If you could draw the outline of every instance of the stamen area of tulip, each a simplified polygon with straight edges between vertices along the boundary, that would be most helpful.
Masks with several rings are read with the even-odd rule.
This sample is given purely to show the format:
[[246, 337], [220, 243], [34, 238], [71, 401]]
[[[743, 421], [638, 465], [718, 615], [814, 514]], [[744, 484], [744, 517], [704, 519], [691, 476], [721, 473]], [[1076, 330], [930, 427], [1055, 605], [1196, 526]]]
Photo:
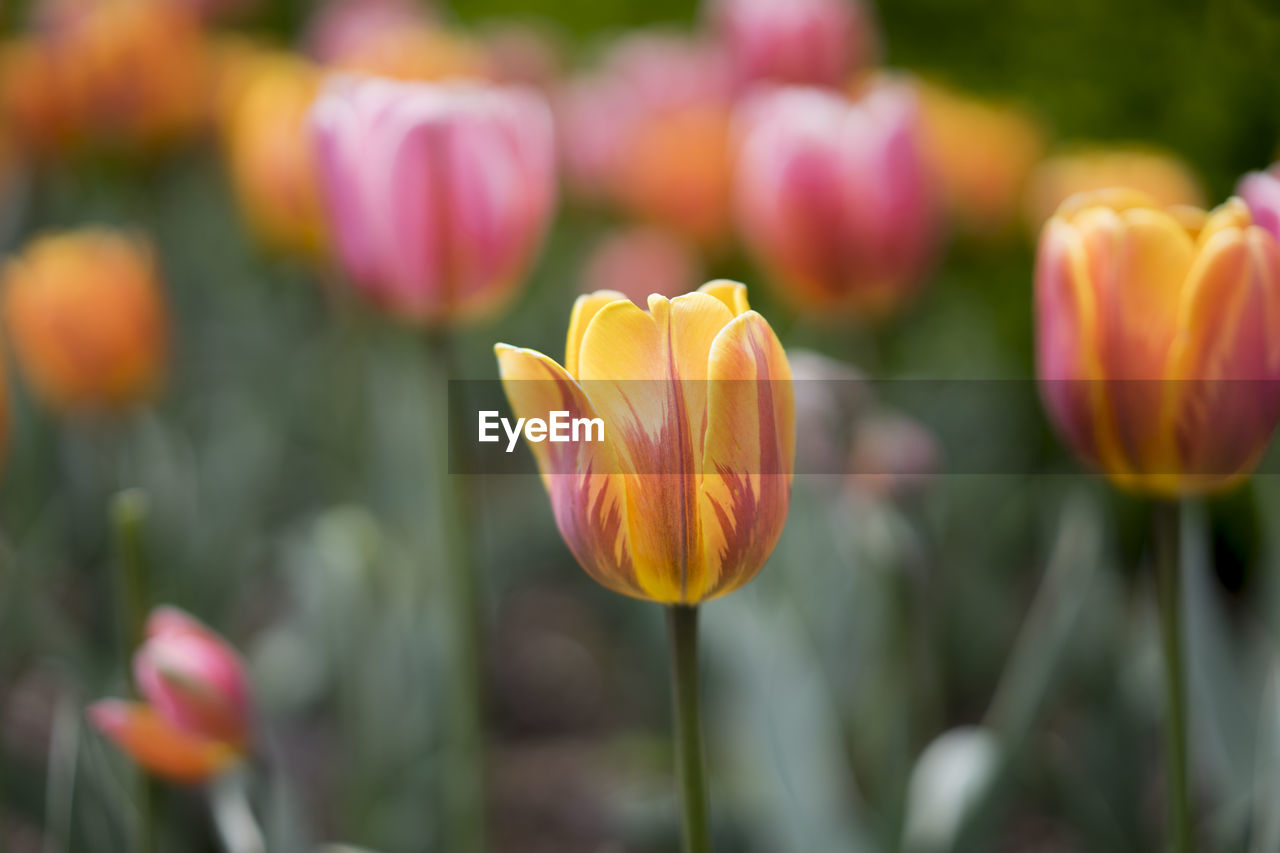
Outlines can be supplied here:
[[536, 417], [516, 419], [514, 423], [495, 410], [481, 410], [478, 417], [478, 441], [482, 443], [493, 443], [501, 441], [504, 435], [507, 442], [506, 453], [513, 453], [522, 434], [531, 443], [547, 442], [556, 443], [604, 442], [605, 426], [602, 418], [572, 417], [568, 410], [549, 411], [546, 419]]

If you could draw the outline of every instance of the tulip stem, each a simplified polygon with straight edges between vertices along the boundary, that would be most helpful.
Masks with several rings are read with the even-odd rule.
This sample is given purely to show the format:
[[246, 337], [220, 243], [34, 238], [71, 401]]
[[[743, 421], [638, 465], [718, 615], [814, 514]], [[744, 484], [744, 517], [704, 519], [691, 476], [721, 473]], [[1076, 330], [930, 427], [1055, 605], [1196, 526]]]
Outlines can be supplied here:
[[1172, 849], [1176, 853], [1189, 853], [1193, 848], [1189, 788], [1187, 730], [1187, 716], [1181, 610], [1181, 505], [1175, 501], [1159, 501], [1152, 506], [1153, 532], [1161, 629], [1164, 657], [1166, 700], [1166, 749], [1168, 801]]
[[668, 608], [668, 623], [673, 684], [673, 699], [676, 747], [676, 766], [682, 803], [684, 853], [707, 853], [711, 850], [707, 783], [702, 735], [697, 648], [698, 612], [697, 607], [677, 605]]
[[266, 848], [264, 838], [249, 802], [247, 777], [242, 770], [233, 770], [214, 780], [209, 791], [209, 799], [215, 825], [226, 853], [265, 853]]
[[485, 812], [483, 711], [481, 674], [483, 623], [483, 594], [471, 554], [470, 495], [466, 475], [450, 473], [450, 462], [463, 451], [464, 426], [454, 420], [456, 414], [450, 400], [450, 381], [455, 375], [454, 343], [447, 331], [440, 330], [429, 334], [429, 366], [432, 379], [432, 404], [436, 418], [434, 460], [440, 529], [446, 551], [444, 580], [454, 627], [454, 655], [445, 759], [447, 768], [443, 780], [446, 849], [460, 853], [481, 853], [485, 848], [484, 818]]
[[[111, 510], [115, 529], [121, 584], [118, 600], [121, 628], [126, 648], [124, 654], [126, 677], [130, 675], [129, 661], [132, 654], [145, 642], [145, 627], [149, 605], [149, 571], [143, 540], [143, 530], [148, 512], [146, 495], [140, 489], [126, 489], [112, 498]], [[140, 782], [137, 801], [138, 813], [136, 848], [141, 853], [152, 853], [156, 848], [155, 804], [157, 791], [155, 781], [144, 775]]]

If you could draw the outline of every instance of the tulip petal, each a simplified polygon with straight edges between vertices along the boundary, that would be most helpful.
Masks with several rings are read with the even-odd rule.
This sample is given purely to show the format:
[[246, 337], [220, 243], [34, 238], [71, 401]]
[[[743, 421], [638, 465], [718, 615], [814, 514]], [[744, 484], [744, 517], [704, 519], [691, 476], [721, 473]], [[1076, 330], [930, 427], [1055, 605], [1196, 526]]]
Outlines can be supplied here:
[[709, 282], [699, 287], [697, 292], [711, 295], [723, 302], [730, 310], [735, 317], [744, 313], [750, 309], [747, 297], [747, 290], [744, 284], [729, 280], [721, 279]]
[[134, 673], [139, 690], [151, 706], [174, 726], [192, 734], [241, 746], [247, 739], [248, 703], [241, 665], [235, 652], [214, 634], [212, 639], [192, 633], [148, 641], [134, 657]]
[[1280, 411], [1280, 347], [1272, 330], [1280, 327], [1280, 297], [1272, 284], [1280, 278], [1280, 252], [1274, 240], [1260, 228], [1221, 227], [1212, 234], [1189, 277], [1180, 326], [1187, 330], [1171, 356], [1171, 385], [1162, 417], [1175, 433], [1182, 478], [1169, 484], [1171, 489], [1202, 491], [1229, 485], [1237, 475], [1250, 470], [1264, 449]]
[[579, 296], [573, 305], [567, 337], [564, 368], [570, 376], [577, 377], [579, 373], [578, 361], [581, 344], [589, 323], [602, 308], [612, 302], [628, 299], [625, 295], [615, 290], [602, 290]]
[[[626, 492], [612, 441], [611, 427], [606, 421], [604, 442], [591, 441], [529, 443], [550, 497], [557, 526], [575, 558], [591, 577], [607, 588], [626, 595], [643, 597], [643, 590], [637, 583], [628, 540]], [[550, 411], [568, 411], [573, 418], [600, 416], [581, 387], [561, 366], [539, 352], [498, 344], [495, 348], [503, 384], [512, 408], [518, 417], [546, 419]]]
[[226, 744], [192, 735], [174, 727], [147, 705], [116, 700], [103, 700], [90, 706], [87, 713], [91, 722], [143, 768], [157, 775], [179, 783], [196, 784], [206, 781], [224, 771], [240, 758], [240, 753]]
[[753, 310], [736, 317], [717, 337], [709, 357], [708, 426], [704, 444], [704, 475], [700, 483], [699, 512], [706, 567], [699, 586], [690, 585], [685, 599], [698, 602], [732, 591], [749, 581], [760, 569], [779, 538], [787, 516], [795, 449], [795, 410], [790, 368], [781, 345], [767, 322]]

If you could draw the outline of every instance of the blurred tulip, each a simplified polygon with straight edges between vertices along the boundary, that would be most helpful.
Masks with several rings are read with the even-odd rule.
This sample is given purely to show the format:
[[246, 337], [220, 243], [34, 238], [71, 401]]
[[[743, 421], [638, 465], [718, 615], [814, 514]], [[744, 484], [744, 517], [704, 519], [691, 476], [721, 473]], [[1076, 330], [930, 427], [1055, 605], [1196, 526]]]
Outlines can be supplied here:
[[941, 451], [932, 433], [923, 425], [910, 417], [887, 410], [881, 410], [863, 419], [856, 427], [850, 462], [851, 485], [865, 493], [881, 499], [901, 499], [921, 492], [932, 480], [939, 470]]
[[727, 593], [749, 582], [769, 556], [785, 523], [795, 451], [795, 414], [790, 371], [782, 347], [766, 321], [747, 306], [745, 286], [721, 280], [673, 300], [651, 295], [646, 312], [618, 293], [605, 291], [579, 297], [571, 316], [564, 367], [539, 352], [498, 344], [496, 351], [507, 397], [518, 417], [547, 417], [552, 410], [570, 410], [572, 416], [603, 419], [603, 440], [566, 443], [530, 443], [552, 503], [558, 527], [577, 560], [596, 581], [618, 593], [662, 603], [692, 605]]
[[89, 228], [36, 239], [3, 270], [3, 314], [18, 361], [29, 385], [49, 406], [62, 412], [119, 408], [150, 397], [159, 386], [166, 355], [166, 317], [152, 249], [144, 240], [104, 229]]
[[660, 229], [639, 226], [620, 229], [610, 233], [596, 245], [586, 263], [582, 276], [583, 293], [610, 289], [620, 292], [638, 305], [647, 304], [647, 297], [651, 294], [673, 297], [692, 290], [702, 278], [700, 258], [687, 244], [677, 237]]
[[556, 190], [551, 116], [543, 100], [532, 91], [465, 83], [438, 85], [342, 76], [322, 91], [311, 115], [323, 191], [338, 255], [355, 286], [373, 301], [404, 318], [426, 322], [465, 320], [490, 315], [507, 302], [524, 278], [551, 218]]
[[1046, 407], [1060, 432], [1077, 453], [1123, 488], [1167, 498], [1221, 490], [1248, 475], [1264, 450], [1280, 413], [1280, 249], [1268, 231], [1254, 225], [1244, 203], [1235, 198], [1210, 213], [1188, 208], [1161, 208], [1153, 198], [1128, 189], [1073, 196], [1046, 225], [1041, 239], [1036, 276], [1039, 378]]
[[135, 681], [145, 702], [102, 700], [91, 705], [87, 713], [94, 725], [146, 770], [175, 782], [195, 784], [205, 782], [226, 771], [243, 759], [250, 742], [252, 700], [243, 663], [236, 651], [221, 637], [181, 610], [164, 606], [153, 611], [146, 626], [147, 640], [134, 656]]
[[37, 28], [21, 42], [7, 47], [0, 61], [0, 109], [25, 144], [38, 150], [92, 143], [108, 147], [148, 149], [181, 138], [197, 128], [202, 117], [202, 99], [207, 71], [203, 36], [194, 10], [172, 0], [47, 0], [35, 10]]
[[489, 76], [489, 63], [483, 47], [477, 42], [459, 33], [436, 26], [420, 25], [390, 28], [370, 34], [347, 53], [336, 58], [331, 65], [337, 69], [408, 81], [437, 81], [455, 78], [484, 79]]
[[613, 48], [599, 72], [569, 83], [558, 103], [564, 157], [568, 176], [579, 194], [590, 199], [612, 201], [634, 216], [676, 231], [702, 246], [717, 248], [729, 234], [732, 172], [729, 147], [732, 88], [726, 56], [710, 43], [672, 36], [645, 34], [625, 38]]
[[768, 269], [782, 294], [799, 310], [821, 316], [853, 314], [877, 320], [914, 296], [935, 258], [939, 222], [937, 196], [920, 149], [916, 100], [908, 86], [891, 81], [877, 81], [856, 102], [816, 89], [780, 89], [751, 99], [742, 110], [736, 183], [738, 216], [744, 243]]
[[866, 5], [858, 0], [713, 0], [709, 7], [712, 25], [728, 48], [733, 61], [736, 79], [741, 84], [765, 82], [838, 88], [844, 85], [856, 71], [869, 67], [874, 61], [877, 48], [874, 22]]
[[1185, 163], [1173, 155], [1151, 148], [1111, 148], [1093, 147], [1054, 156], [1042, 161], [1032, 174], [1028, 194], [1028, 217], [1034, 228], [1039, 229], [1069, 197], [1076, 194], [1115, 188], [1132, 189], [1151, 197], [1156, 204], [1163, 206], [1186, 205], [1200, 207], [1205, 206], [1205, 195], [1199, 180]]
[[253, 66], [223, 115], [224, 147], [241, 207], [265, 245], [278, 250], [308, 256], [320, 256], [327, 242], [316, 168], [307, 119], [319, 85], [319, 71], [304, 60], [282, 53], [245, 59]]
[[1275, 237], [1280, 240], [1280, 167], [1273, 165], [1269, 170], [1249, 173], [1238, 184], [1237, 193], [1249, 207], [1255, 224], [1265, 229]]
[[367, 43], [371, 40], [376, 41], [385, 32], [433, 25], [434, 20], [425, 3], [414, 0], [329, 0], [321, 5], [310, 26], [306, 38], [308, 54], [315, 60], [326, 65], [338, 64], [346, 57], [365, 52]]
[[558, 41], [554, 32], [534, 25], [517, 22], [502, 22], [491, 26], [484, 32], [482, 40], [486, 54], [490, 77], [496, 82], [506, 84], [523, 84], [549, 92], [560, 79], [563, 71], [563, 47]]
[[1047, 133], [1033, 116], [1017, 107], [984, 101], [923, 82], [916, 87], [920, 95], [924, 154], [938, 178], [952, 214], [966, 231], [987, 235], [1004, 231], [1019, 216], [1031, 173], [1043, 155]]

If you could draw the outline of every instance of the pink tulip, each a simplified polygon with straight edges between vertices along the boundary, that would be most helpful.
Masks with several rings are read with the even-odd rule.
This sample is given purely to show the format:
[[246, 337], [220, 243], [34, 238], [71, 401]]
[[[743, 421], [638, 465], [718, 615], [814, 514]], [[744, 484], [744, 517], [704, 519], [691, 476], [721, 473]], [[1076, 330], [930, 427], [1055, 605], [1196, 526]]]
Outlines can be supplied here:
[[378, 40], [387, 32], [430, 25], [435, 17], [425, 4], [411, 0], [329, 0], [320, 7], [307, 33], [307, 52], [317, 61], [323, 64], [336, 64], [351, 56], [363, 52], [369, 44]]
[[373, 302], [406, 319], [428, 322], [474, 319], [493, 312], [510, 297], [527, 272], [549, 222], [554, 204], [554, 152], [550, 112], [542, 98], [530, 90], [461, 82], [435, 84], [402, 82], [362, 76], [341, 76], [328, 83], [311, 112], [321, 183], [340, 261], [355, 286]]
[[876, 49], [876, 39], [870, 13], [864, 4], [854, 0], [719, 0], [711, 5], [712, 22], [731, 54], [737, 81], [742, 85], [763, 81], [838, 88], [848, 83], [851, 75], [872, 63]]
[[1280, 241], [1280, 165], [1275, 165], [1270, 170], [1249, 173], [1242, 178], [1237, 187], [1237, 195], [1243, 199], [1250, 209], [1255, 225], [1264, 228]]
[[604, 290], [618, 291], [638, 305], [647, 305], [648, 296], [655, 293], [671, 298], [695, 289], [704, 277], [699, 256], [687, 242], [662, 229], [645, 226], [633, 226], [612, 231], [592, 249], [582, 272], [582, 292], [587, 293]]
[[224, 639], [186, 613], [171, 607], [162, 607], [152, 612], [146, 627], [147, 639], [134, 655], [134, 676], [145, 703], [109, 699], [93, 703], [88, 710], [89, 720], [140, 765], [151, 772], [177, 782], [200, 783], [219, 775], [242, 759], [250, 743], [252, 698], [242, 659]]
[[782, 292], [798, 309], [825, 316], [852, 313], [874, 318], [887, 314], [916, 292], [932, 263], [938, 238], [939, 197], [921, 153], [916, 100], [909, 87], [893, 81], [878, 81], [856, 101], [816, 89], [788, 88], [764, 93], [747, 102], [740, 117], [736, 194], [738, 219], [745, 243], [769, 271]]

